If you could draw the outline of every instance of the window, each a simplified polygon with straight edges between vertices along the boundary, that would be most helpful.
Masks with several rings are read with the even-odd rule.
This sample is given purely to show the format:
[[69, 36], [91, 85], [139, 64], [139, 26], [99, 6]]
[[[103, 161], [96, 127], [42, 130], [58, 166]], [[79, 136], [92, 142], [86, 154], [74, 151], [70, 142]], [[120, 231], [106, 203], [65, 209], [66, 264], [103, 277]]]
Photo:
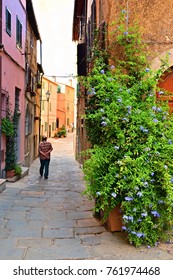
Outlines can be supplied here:
[[19, 19], [18, 18], [17, 16], [16, 21], [16, 43], [19, 48], [22, 48], [22, 25]]
[[11, 36], [11, 14], [6, 6], [6, 32], [9, 33], [7, 34]]
[[61, 93], [61, 86], [58, 85], [57, 88], [57, 93]]
[[59, 119], [57, 117], [56, 122], [56, 128], [59, 128]]
[[54, 122], [52, 122], [52, 130], [56, 129], [54, 127]]
[[33, 118], [30, 112], [29, 113], [29, 108], [27, 107], [25, 119], [25, 136], [26, 136], [32, 133], [32, 120]]
[[43, 112], [45, 109], [45, 102], [46, 101], [42, 100], [42, 108], [41, 108]]

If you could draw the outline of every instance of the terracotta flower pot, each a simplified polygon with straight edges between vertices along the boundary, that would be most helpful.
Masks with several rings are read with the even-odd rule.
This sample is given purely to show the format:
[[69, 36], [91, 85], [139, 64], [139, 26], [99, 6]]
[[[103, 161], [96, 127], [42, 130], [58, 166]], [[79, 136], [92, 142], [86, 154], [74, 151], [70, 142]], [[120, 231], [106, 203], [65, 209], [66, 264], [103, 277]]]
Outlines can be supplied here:
[[15, 170], [7, 170], [6, 173], [6, 177], [9, 178], [13, 178], [15, 175]]
[[122, 216], [120, 211], [120, 207], [119, 205], [117, 206], [109, 213], [108, 218], [106, 223], [111, 232], [118, 231], [122, 231], [122, 227], [123, 225], [122, 220]]

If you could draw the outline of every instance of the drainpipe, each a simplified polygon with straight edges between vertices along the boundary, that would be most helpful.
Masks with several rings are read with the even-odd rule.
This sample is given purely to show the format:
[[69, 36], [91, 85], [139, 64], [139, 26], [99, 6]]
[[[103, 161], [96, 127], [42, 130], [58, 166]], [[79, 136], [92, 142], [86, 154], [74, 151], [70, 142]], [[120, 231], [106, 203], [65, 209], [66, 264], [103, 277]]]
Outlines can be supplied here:
[[[41, 113], [42, 99], [42, 80], [44, 73], [41, 73], [41, 86], [40, 101], [40, 105], [39, 120], [39, 144], [41, 141]], [[40, 39], [40, 60], [41, 70], [42, 68], [42, 42]]]

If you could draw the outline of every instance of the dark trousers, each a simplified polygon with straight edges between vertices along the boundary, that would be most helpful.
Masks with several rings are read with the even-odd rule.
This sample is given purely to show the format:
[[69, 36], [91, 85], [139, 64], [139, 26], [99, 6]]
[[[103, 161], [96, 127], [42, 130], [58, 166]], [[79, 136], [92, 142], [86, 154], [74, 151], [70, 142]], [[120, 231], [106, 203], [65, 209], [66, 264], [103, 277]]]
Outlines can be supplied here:
[[40, 159], [40, 176], [43, 176], [43, 170], [44, 172], [44, 176], [47, 180], [49, 173], [49, 167], [50, 159], [43, 159], [45, 160]]

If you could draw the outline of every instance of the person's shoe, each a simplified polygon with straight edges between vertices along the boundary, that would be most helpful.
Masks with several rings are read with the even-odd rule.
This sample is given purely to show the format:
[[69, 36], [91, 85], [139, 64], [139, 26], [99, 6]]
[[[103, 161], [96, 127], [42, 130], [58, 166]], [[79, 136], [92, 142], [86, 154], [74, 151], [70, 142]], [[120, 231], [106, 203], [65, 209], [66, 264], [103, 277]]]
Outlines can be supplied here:
[[48, 177], [44, 177], [44, 179], [48, 179]]
[[43, 176], [44, 175], [40, 175], [39, 178], [41, 179]]

